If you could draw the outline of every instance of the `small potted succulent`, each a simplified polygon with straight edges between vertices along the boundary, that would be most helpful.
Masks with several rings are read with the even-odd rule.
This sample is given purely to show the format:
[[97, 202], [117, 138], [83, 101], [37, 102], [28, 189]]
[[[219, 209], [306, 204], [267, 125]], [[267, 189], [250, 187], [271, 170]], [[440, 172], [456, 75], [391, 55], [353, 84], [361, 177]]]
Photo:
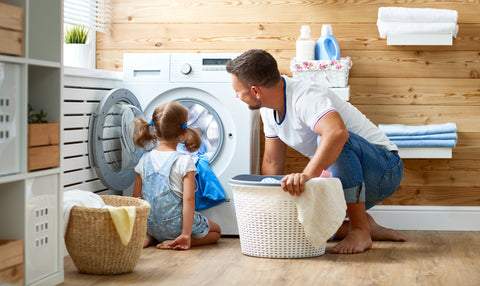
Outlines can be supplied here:
[[79, 67], [90, 68], [90, 46], [87, 42], [88, 37], [89, 29], [82, 25], [70, 25], [65, 28], [65, 32], [64, 57], [64, 66]]

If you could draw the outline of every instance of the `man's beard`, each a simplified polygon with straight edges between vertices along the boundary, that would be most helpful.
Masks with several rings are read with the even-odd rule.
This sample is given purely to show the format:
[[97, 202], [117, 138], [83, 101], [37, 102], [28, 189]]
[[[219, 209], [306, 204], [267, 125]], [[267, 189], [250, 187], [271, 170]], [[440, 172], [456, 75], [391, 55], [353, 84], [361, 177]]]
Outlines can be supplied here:
[[260, 109], [261, 106], [259, 105], [254, 106], [250, 105], [248, 105], [248, 108], [251, 110], [256, 110]]

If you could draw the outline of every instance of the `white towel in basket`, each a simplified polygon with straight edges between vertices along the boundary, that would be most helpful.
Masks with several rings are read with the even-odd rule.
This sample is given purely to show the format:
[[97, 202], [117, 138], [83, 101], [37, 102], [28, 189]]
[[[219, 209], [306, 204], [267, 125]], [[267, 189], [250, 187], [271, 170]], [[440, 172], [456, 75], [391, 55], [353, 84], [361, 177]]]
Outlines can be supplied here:
[[64, 220], [64, 235], [65, 235], [69, 221], [70, 214], [71, 210], [74, 206], [78, 206], [94, 208], [101, 208], [105, 207], [105, 203], [101, 197], [93, 192], [75, 189], [76, 190], [65, 191], [63, 194], [63, 200], [64, 204], [63, 208]]
[[299, 221], [303, 224], [306, 236], [315, 248], [320, 248], [333, 235], [334, 235], [343, 222], [346, 216], [346, 203], [341, 182], [338, 178], [314, 178], [306, 182], [304, 193], [300, 196], [294, 196], [297, 208]]

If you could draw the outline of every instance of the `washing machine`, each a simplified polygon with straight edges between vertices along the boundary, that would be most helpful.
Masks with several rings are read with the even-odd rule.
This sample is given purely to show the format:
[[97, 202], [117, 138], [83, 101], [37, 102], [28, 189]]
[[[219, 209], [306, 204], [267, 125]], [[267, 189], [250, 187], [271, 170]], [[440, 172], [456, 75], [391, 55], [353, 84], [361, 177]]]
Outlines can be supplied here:
[[232, 191], [228, 183], [229, 179], [239, 174], [259, 174], [259, 139], [260, 119], [258, 111], [252, 111], [240, 100], [236, 98], [231, 83], [231, 75], [226, 72], [225, 63], [239, 54], [211, 53], [128, 53], [124, 55], [123, 88], [113, 90], [101, 100], [96, 113], [91, 116], [89, 131], [90, 135], [89, 142], [90, 163], [103, 183], [112, 190], [121, 191], [131, 188], [136, 176], [133, 169], [139, 157], [145, 151], [135, 146], [132, 140], [133, 128], [132, 121], [137, 116], [143, 116], [148, 123], [151, 118], [154, 109], [163, 102], [178, 101], [189, 109], [188, 126], [197, 128], [205, 145], [210, 167], [218, 178], [225, 192], [226, 199], [224, 203], [200, 212], [219, 224], [224, 235], [238, 235]]

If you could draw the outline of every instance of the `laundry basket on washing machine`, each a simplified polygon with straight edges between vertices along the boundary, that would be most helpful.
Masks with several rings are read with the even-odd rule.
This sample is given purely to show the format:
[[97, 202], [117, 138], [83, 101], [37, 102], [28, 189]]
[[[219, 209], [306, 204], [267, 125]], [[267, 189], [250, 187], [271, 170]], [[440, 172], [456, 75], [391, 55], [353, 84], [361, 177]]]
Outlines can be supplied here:
[[[324, 254], [326, 244], [319, 248], [315, 248], [306, 236], [304, 229], [298, 218], [296, 205], [290, 194], [284, 192], [281, 188], [280, 183], [276, 182], [267, 183], [262, 181], [266, 176], [254, 175], [238, 175], [231, 179], [229, 183], [232, 188], [240, 239], [241, 249], [245, 255], [260, 257], [275, 258], [300, 258], [320, 256]], [[282, 176], [268, 176], [280, 180]]]

